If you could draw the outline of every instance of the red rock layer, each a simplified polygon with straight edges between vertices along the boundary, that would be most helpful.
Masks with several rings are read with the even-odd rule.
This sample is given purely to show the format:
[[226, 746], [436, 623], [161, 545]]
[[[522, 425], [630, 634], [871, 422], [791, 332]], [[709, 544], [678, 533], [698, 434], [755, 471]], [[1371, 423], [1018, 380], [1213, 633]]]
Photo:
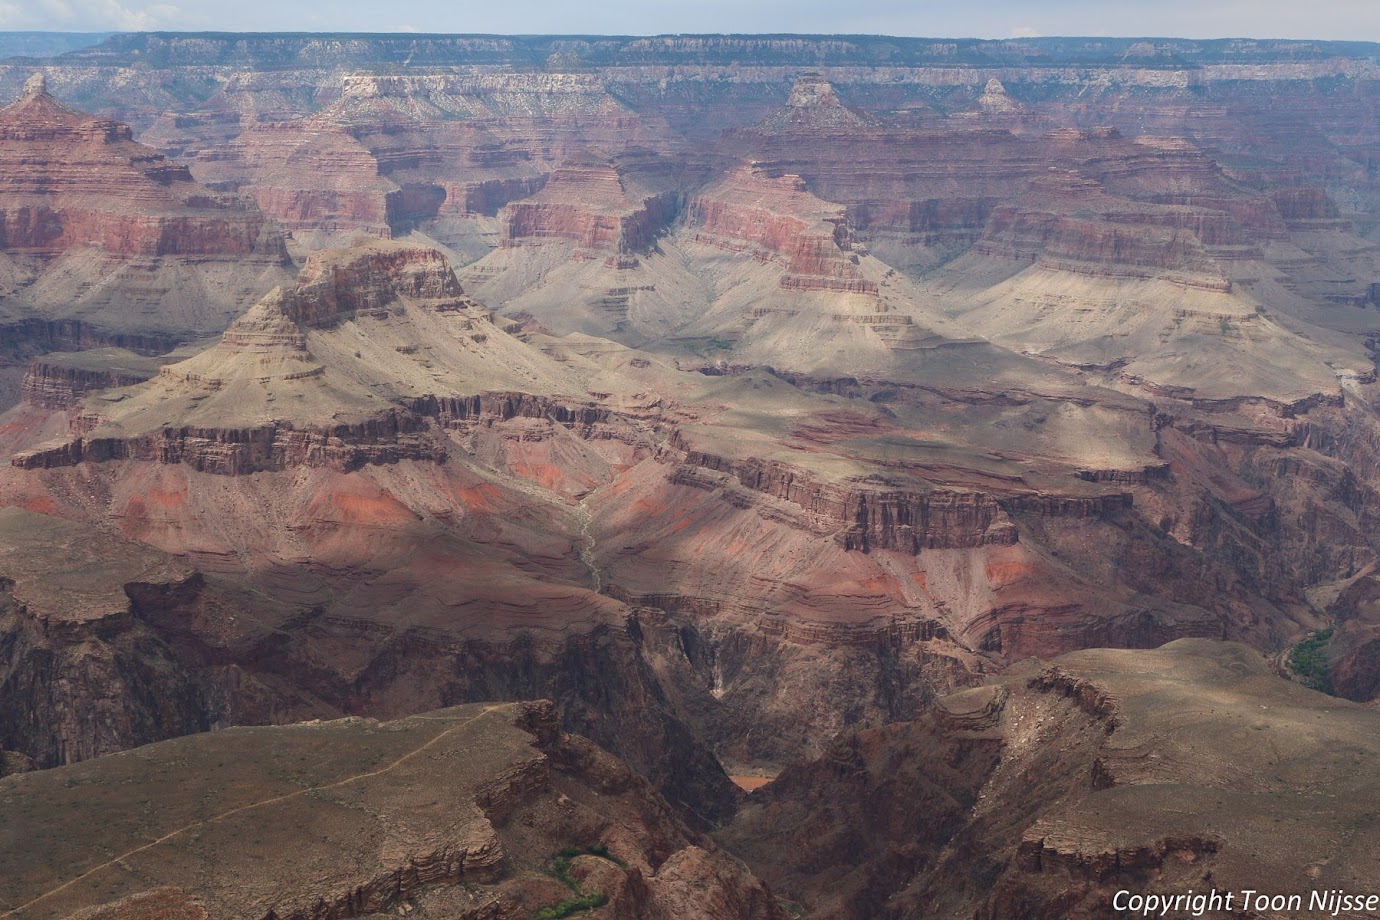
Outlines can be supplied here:
[[511, 203], [504, 209], [502, 246], [513, 247], [528, 241], [562, 239], [572, 241], [582, 250], [606, 253], [634, 253], [646, 250], [677, 214], [680, 196], [674, 192], [642, 194], [631, 188], [618, 168], [613, 163], [576, 163], [556, 169], [540, 192], [530, 199]]
[[815, 199], [798, 176], [769, 174], [760, 169], [741, 169], [723, 183], [688, 201], [684, 221], [694, 233], [694, 239], [723, 249], [750, 253], [764, 260], [784, 263], [788, 274], [779, 281], [783, 289], [798, 291], [823, 291], [877, 294], [877, 285], [863, 277], [851, 248], [851, 232], [843, 208]]
[[242, 135], [237, 146], [249, 150], [256, 176], [247, 189], [262, 209], [291, 229], [361, 230], [380, 236], [389, 236], [387, 198], [398, 186], [380, 177], [375, 156], [349, 134], [323, 117], [296, 122], [256, 125]]
[[437, 213], [447, 214], [496, 216], [503, 207], [510, 202], [529, 197], [543, 189], [547, 176], [525, 178], [480, 180], [471, 182], [449, 182], [444, 184], [445, 198]]
[[1148, 222], [1097, 220], [1000, 207], [993, 212], [982, 239], [972, 248], [974, 252], [1021, 261], [1037, 262], [1044, 267], [1108, 277], [1148, 277], [1164, 271], [1180, 272], [1185, 279], [1192, 279], [1196, 286], [1228, 292], [1232, 289], [1193, 232], [1155, 227]]
[[235, 198], [211, 194], [194, 183], [186, 168], [133, 141], [129, 126], [84, 115], [60, 105], [35, 81], [21, 100], [0, 111], [0, 170], [8, 180], [0, 191], [0, 248], [52, 256], [82, 246], [97, 247], [107, 253], [129, 256], [207, 256], [227, 259], [251, 256], [285, 260], [281, 240], [268, 226], [262, 215]]

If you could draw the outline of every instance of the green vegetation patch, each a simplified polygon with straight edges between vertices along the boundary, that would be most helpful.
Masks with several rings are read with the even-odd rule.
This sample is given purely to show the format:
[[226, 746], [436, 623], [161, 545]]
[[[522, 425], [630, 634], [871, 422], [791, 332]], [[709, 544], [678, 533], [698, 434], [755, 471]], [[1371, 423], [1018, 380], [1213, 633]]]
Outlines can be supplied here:
[[563, 848], [552, 860], [550, 874], [572, 891], [576, 896], [540, 910], [532, 915], [531, 920], [561, 920], [576, 913], [591, 911], [607, 904], [607, 896], [601, 891], [585, 892], [570, 873], [573, 860], [579, 856], [588, 855], [604, 859], [625, 868], [625, 863], [610, 854], [605, 845], [571, 846]]
[[1333, 691], [1330, 676], [1330, 667], [1326, 651], [1334, 630], [1330, 627], [1324, 630], [1315, 631], [1311, 637], [1295, 645], [1290, 651], [1288, 657], [1288, 666], [1304, 685], [1331, 695]]
[[555, 905], [541, 909], [532, 915], [534, 920], [562, 920], [578, 912], [584, 912], [596, 909], [607, 903], [607, 897], [601, 892], [596, 891], [574, 898], [565, 900]]

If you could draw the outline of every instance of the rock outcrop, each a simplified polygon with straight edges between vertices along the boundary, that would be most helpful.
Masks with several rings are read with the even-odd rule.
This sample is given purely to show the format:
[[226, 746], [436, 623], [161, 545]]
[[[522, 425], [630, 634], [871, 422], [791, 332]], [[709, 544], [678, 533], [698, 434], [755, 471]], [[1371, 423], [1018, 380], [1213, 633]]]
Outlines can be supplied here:
[[[784, 895], [802, 902], [809, 916], [837, 918], [1107, 916], [1117, 890], [1167, 894], [1248, 888], [1301, 892], [1362, 886], [1378, 855], [1359, 838], [1337, 845], [1338, 829], [1370, 816], [1365, 790], [1379, 781], [1365, 759], [1374, 713], [1297, 687], [1271, 674], [1262, 659], [1239, 645], [1184, 640], [1150, 652], [1079, 652], [996, 683], [943, 698], [920, 722], [842, 737], [822, 759], [789, 770], [757, 793], [720, 838]], [[1277, 837], [1281, 822], [1292, 828], [1287, 845]]]
[[46, 356], [32, 361], [21, 384], [21, 401], [30, 406], [48, 409], [69, 409], [78, 407], [86, 395], [102, 390], [139, 384], [157, 373], [157, 362], [148, 360], [123, 349], [105, 349], [85, 354], [72, 353]]
[[1101, 518], [1132, 507], [1132, 495], [1125, 493], [1076, 496], [1017, 494], [1006, 496], [938, 490], [910, 494], [856, 485], [851, 488], [822, 483], [800, 470], [752, 459], [736, 461], [691, 450], [686, 457], [687, 470], [676, 475], [675, 483], [700, 488], [715, 488], [721, 480], [700, 478], [691, 470], [700, 469], [727, 474], [744, 487], [796, 505], [814, 520], [822, 533], [838, 533], [845, 549], [892, 549], [914, 554], [926, 549], [951, 549], [1013, 544], [1019, 535], [1007, 512], [1027, 511], [1048, 517]]
[[[138, 752], [23, 778], [0, 779], [0, 804], [8, 827], [42, 837], [37, 828], [65, 822], [64, 832], [48, 837], [43, 858], [5, 870], [3, 896], [14, 917], [192, 918], [348, 918], [400, 911], [418, 917], [524, 918], [585, 891], [600, 898], [610, 916], [718, 918], [727, 905], [744, 920], [785, 920], [767, 889], [718, 846], [678, 822], [667, 803], [620, 761], [583, 739], [561, 734], [550, 702], [460, 706], [394, 722], [354, 719], [212, 733], [143, 748]], [[106, 820], [92, 824], [72, 803], [74, 789], [112, 789], [122, 792], [105, 802]], [[235, 843], [248, 834], [254, 846]]]
[[586, 258], [604, 254], [632, 256], [649, 248], [675, 217], [679, 209], [680, 193], [675, 190], [656, 191], [650, 186], [639, 189], [638, 174], [620, 170], [611, 163], [570, 163], [555, 170], [540, 192], [530, 198], [508, 204], [501, 216], [503, 230], [502, 245], [508, 247], [521, 246], [525, 241], [570, 240]]
[[780, 281], [782, 289], [802, 291], [826, 291], [877, 294], [876, 284], [864, 278], [851, 251], [849, 222], [842, 208], [832, 207], [810, 195], [800, 177], [788, 175], [773, 177], [751, 169], [742, 169], [721, 185], [690, 201], [685, 220], [698, 242], [784, 264], [787, 272]]
[[169, 737], [207, 730], [221, 719], [221, 711], [207, 681], [177, 657], [141, 617], [141, 608], [156, 596], [167, 609], [191, 609], [206, 587], [196, 570], [164, 554], [45, 515], [7, 508], [0, 510], [0, 538], [5, 560], [0, 569], [0, 644], [5, 652], [0, 684], [0, 745], [42, 768], [73, 763]]

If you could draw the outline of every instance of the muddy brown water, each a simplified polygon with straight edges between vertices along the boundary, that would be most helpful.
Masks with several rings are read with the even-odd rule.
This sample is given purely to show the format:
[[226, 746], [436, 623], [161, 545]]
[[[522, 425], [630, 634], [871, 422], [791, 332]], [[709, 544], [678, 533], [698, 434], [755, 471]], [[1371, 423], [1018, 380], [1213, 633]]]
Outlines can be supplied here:
[[737, 785], [746, 791], [751, 792], [771, 782], [776, 777], [770, 776], [746, 775], [730, 775], [729, 778]]

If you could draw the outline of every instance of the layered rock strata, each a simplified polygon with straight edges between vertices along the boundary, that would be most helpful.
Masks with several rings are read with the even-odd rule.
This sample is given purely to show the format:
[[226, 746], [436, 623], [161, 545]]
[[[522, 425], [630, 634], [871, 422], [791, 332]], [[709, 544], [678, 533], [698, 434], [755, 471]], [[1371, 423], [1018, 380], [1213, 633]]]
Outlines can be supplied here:
[[0, 168], [9, 179], [0, 194], [0, 260], [4, 270], [0, 363], [21, 362], [43, 351], [110, 345], [157, 353], [196, 336], [222, 331], [229, 321], [284, 276], [288, 260], [282, 234], [258, 209], [235, 196], [215, 193], [194, 182], [186, 167], [135, 141], [129, 125], [80, 113], [56, 101], [40, 74], [28, 82], [22, 99], [0, 110]]

